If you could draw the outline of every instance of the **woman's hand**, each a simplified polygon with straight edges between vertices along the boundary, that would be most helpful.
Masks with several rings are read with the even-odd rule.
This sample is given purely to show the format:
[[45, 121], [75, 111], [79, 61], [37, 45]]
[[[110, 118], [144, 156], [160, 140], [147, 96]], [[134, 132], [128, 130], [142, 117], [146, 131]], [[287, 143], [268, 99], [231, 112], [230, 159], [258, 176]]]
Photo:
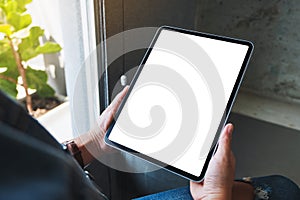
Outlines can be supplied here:
[[199, 199], [205, 199], [228, 200], [232, 198], [232, 191], [234, 179], [235, 165], [235, 159], [231, 149], [231, 144], [233, 128], [233, 124], [227, 124], [223, 130], [219, 140], [219, 146], [215, 154], [212, 158], [210, 162], [203, 182], [199, 183], [194, 182], [190, 181], [190, 190], [193, 198], [198, 200]]
[[97, 121], [96, 125], [86, 133], [81, 135], [78, 137], [74, 139], [74, 140], [78, 147], [81, 152], [81, 153], [83, 160], [84, 165], [86, 165], [90, 163], [94, 158], [98, 158], [104, 154], [108, 152], [112, 149], [110, 147], [106, 145], [104, 140], [105, 134], [110, 125], [119, 106], [127, 92], [129, 87], [127, 85], [115, 98], [112, 102], [103, 112]]
[[98, 137], [98, 141], [100, 144], [101, 148], [103, 152], [108, 152], [110, 148], [110, 147], [105, 144], [104, 140], [105, 134], [113, 120], [114, 116], [126, 94], [128, 90], [129, 86], [125, 86], [123, 90], [117, 95], [111, 103], [103, 112], [100, 116], [97, 122], [98, 126], [97, 126], [95, 131], [99, 133], [96, 134], [100, 137]]

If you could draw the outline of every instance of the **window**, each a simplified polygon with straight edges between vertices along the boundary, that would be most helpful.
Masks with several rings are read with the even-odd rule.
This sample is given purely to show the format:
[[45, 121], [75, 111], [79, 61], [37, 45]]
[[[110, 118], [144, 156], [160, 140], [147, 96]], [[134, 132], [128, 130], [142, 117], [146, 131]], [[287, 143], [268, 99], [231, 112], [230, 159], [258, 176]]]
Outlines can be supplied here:
[[[69, 108], [66, 108], [66, 112], [70, 112], [71, 116], [69, 119], [60, 120], [53, 118], [42, 119], [42, 123], [46, 122], [49, 123], [48, 129], [61, 141], [69, 139], [86, 131], [95, 124], [96, 117], [100, 114], [100, 107], [98, 83], [99, 76], [98, 69], [98, 61], [96, 49], [95, 18], [93, 1], [76, 1], [70, 0], [62, 1], [56, 0], [52, 1], [42, 0], [40, 1], [33, 1], [29, 9], [36, 23], [41, 25], [46, 28], [51, 36], [60, 43], [63, 48], [61, 61], [64, 68], [66, 84], [66, 88], [69, 100]], [[72, 130], [66, 128], [65, 121], [69, 120], [71, 125], [66, 127], [72, 127]]]

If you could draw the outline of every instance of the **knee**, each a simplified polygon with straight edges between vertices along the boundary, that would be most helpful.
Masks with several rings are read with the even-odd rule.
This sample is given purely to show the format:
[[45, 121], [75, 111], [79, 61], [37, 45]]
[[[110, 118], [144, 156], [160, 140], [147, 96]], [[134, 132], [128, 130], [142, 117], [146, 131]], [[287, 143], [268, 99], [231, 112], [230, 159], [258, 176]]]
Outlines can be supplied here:
[[300, 190], [298, 186], [298, 185], [288, 178], [284, 176], [280, 175], [271, 175], [273, 176], [261, 177], [261, 180], [258, 180], [258, 185], [269, 188], [270, 195], [272, 198], [270, 199], [283, 199], [281, 200], [290, 199], [300, 199]]
[[299, 189], [298, 185], [288, 178], [284, 176], [280, 175], [271, 175], [273, 176], [269, 176], [272, 182], [277, 185], [277, 184], [282, 187], [290, 188], [294, 188], [299, 190]]

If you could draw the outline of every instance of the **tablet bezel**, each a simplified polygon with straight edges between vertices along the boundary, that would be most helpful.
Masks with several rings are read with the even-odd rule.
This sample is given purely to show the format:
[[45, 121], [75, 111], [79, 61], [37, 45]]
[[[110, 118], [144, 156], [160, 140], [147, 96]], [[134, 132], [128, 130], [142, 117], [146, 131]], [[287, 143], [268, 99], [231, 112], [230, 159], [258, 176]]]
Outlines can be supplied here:
[[[254, 47], [252, 43], [249, 41], [238, 39], [222, 36], [206, 33], [183, 29], [175, 27], [165, 26], [161, 26], [157, 31], [136, 73], [130, 85], [130, 87], [114, 117], [113, 121], [111, 125], [107, 131], [105, 137], [105, 141], [108, 145], [116, 148], [123, 151], [131, 153], [149, 162], [159, 166], [168, 170], [178, 175], [193, 181], [202, 181], [205, 175], [209, 162], [212, 157], [217, 146], [217, 142], [222, 129], [226, 122], [229, 114], [233, 105], [235, 98], [237, 94], [244, 75]], [[172, 166], [141, 153], [117, 143], [109, 140], [109, 136], [116, 122], [116, 121], [126, 102], [145, 64], [162, 30], [167, 30], [197, 36], [213, 39], [234, 43], [248, 46], [248, 50], [244, 59], [235, 83], [228, 101], [226, 107], [223, 117], [220, 123], [209, 153], [203, 166], [200, 176], [196, 176]]]

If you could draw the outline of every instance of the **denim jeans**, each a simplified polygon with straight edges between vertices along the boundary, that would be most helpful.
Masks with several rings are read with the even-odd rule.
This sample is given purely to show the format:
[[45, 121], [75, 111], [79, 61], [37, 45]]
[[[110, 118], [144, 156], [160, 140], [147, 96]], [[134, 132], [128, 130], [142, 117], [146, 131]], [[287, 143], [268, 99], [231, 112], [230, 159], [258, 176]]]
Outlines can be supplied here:
[[254, 188], [255, 200], [295, 200], [300, 199], [300, 190], [299, 188], [294, 182], [287, 178], [283, 176], [277, 175], [273, 175], [271, 176], [260, 177], [250, 178], [244, 178], [243, 181], [244, 182], [250, 183]]
[[[250, 178], [245, 178], [242, 180], [237, 180], [251, 184], [254, 188], [254, 192], [255, 196], [254, 200], [300, 200], [300, 190], [298, 186], [294, 182], [287, 178], [283, 176], [275, 175], [270, 176]], [[136, 199], [137, 200], [148, 200], [163, 199], [184, 200], [188, 200], [192, 199], [189, 189], [189, 187], [180, 188], [167, 191], [147, 196]]]

